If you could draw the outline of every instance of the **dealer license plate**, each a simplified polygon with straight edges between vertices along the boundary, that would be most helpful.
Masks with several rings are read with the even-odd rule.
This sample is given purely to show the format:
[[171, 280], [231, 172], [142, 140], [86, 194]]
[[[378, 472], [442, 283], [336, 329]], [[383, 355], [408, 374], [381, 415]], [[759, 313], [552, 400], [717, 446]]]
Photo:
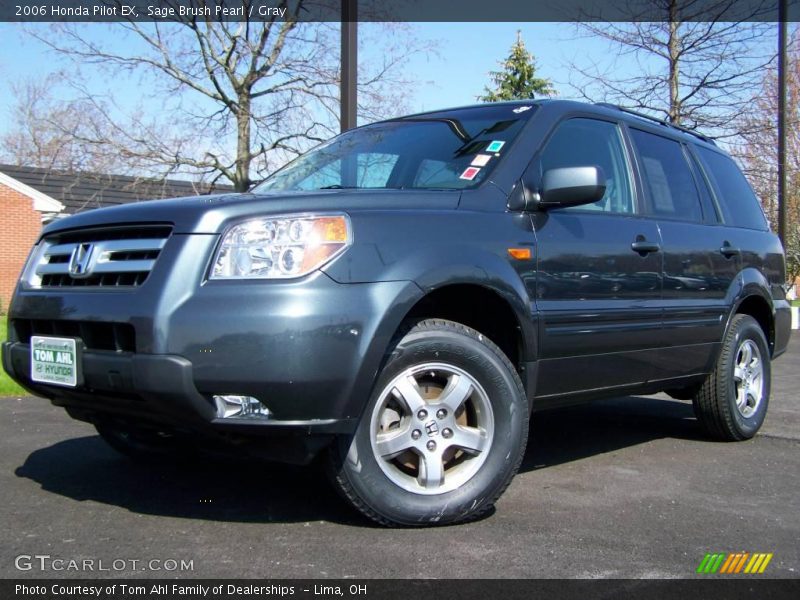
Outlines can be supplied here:
[[79, 379], [79, 362], [78, 347], [75, 339], [67, 338], [40, 336], [32, 336], [30, 344], [31, 348], [31, 377], [33, 381], [69, 387], [76, 387]]

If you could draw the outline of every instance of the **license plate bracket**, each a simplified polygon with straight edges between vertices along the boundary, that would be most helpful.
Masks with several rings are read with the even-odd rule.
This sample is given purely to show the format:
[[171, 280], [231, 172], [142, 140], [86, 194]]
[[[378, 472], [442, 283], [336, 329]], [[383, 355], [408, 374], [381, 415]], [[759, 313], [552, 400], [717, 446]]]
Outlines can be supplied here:
[[48, 336], [31, 336], [30, 342], [31, 356], [31, 381], [73, 388], [83, 383], [82, 370], [82, 342], [81, 338]]

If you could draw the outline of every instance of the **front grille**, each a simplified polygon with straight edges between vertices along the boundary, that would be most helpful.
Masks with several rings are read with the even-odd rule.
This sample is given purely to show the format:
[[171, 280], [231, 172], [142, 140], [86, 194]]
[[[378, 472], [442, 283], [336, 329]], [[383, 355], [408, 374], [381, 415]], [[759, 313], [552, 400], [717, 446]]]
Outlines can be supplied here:
[[154, 266], [171, 232], [171, 226], [138, 226], [134, 227], [114, 227], [62, 232], [46, 237], [35, 259], [36, 263], [29, 281], [31, 287], [48, 288], [90, 287], [101, 288], [135, 287], [144, 283]]
[[82, 340], [87, 350], [96, 350], [122, 352], [135, 352], [136, 347], [135, 338], [135, 331], [132, 325], [127, 323], [57, 320], [27, 319], [13, 319], [11, 323], [18, 341], [29, 344], [32, 335], [76, 337]]
[[95, 275], [80, 279], [74, 278], [67, 274], [52, 274], [42, 275], [40, 287], [44, 288], [67, 287], [128, 287], [141, 285], [147, 278], [149, 271], [137, 271], [132, 273], [123, 272], [107, 273], [99, 275]]

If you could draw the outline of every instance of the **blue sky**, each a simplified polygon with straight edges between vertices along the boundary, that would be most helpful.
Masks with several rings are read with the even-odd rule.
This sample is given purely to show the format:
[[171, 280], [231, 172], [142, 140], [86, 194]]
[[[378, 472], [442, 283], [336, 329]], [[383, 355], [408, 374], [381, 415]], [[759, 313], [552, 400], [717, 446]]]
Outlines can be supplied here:
[[[617, 75], [623, 75], [641, 67], [629, 57], [619, 58], [610, 52], [605, 42], [580, 35], [575, 25], [570, 23], [411, 23], [410, 27], [417, 38], [436, 41], [439, 50], [433, 55], [413, 57], [407, 66], [407, 73], [418, 82], [410, 94], [403, 90], [409, 111], [413, 112], [473, 103], [489, 82], [489, 71], [497, 69], [499, 61], [506, 57], [519, 29], [528, 48], [536, 57], [539, 75], [552, 80], [560, 96], [570, 98], [569, 67], [571, 62], [586, 66], [596, 61], [612, 65]], [[26, 25], [0, 23], [0, 80], [11, 83], [40, 78], [55, 70], [69, 68], [68, 63], [25, 33], [24, 27], [37, 27], [40, 35], [50, 30], [48, 24]], [[142, 95], [142, 89], [134, 79], [119, 77], [108, 81], [114, 74], [105, 73], [93, 68], [83, 68], [89, 89], [105, 90], [113, 85], [124, 106], [134, 107]], [[12, 126], [10, 108], [14, 99], [7, 87], [0, 97], [0, 135]], [[84, 27], [98, 27], [102, 37], [115, 43], [126, 43], [117, 30], [101, 24], [88, 24]], [[365, 44], [360, 47], [360, 60], [381, 61], [381, 46]], [[360, 24], [364, 39], [369, 38], [369, 28], [378, 26], [374, 24]], [[764, 42], [772, 49], [774, 42], [771, 38]]]
[[418, 109], [424, 110], [473, 102], [489, 82], [489, 72], [498, 69], [498, 62], [506, 57], [519, 29], [527, 47], [536, 57], [539, 75], [553, 80], [563, 96], [566, 88], [558, 83], [566, 82], [569, 62], [605, 50], [605, 44], [598, 40], [576, 39], [576, 28], [573, 24], [559, 23], [421, 23], [414, 26], [420, 37], [439, 41], [439, 55], [427, 59], [420, 57], [413, 59], [410, 68], [423, 84], [415, 97]]
[[[437, 41], [438, 51], [435, 55], [413, 57], [406, 70], [419, 82], [409, 101], [412, 110], [424, 110], [473, 103], [488, 82], [488, 72], [498, 68], [498, 62], [504, 58], [515, 39], [517, 29], [521, 30], [527, 47], [536, 56], [541, 76], [552, 79], [556, 84], [566, 81], [566, 71], [569, 60], [603, 52], [605, 47], [600, 41], [575, 40], [575, 27], [571, 24], [543, 23], [412, 23], [414, 34], [420, 38]], [[21, 82], [28, 78], [38, 78], [59, 68], [68, 68], [67, 64], [37, 41], [26, 34], [21, 25], [4, 23], [0, 27], [0, 77], [5, 82]], [[0, 96], [0, 132], [9, 127], [9, 108], [14, 98], [7, 91]], [[380, 57], [380, 47], [362, 47], [360, 51], [362, 60], [374, 60]], [[97, 72], [85, 71], [95, 84], [102, 85], [105, 76]], [[39, 31], [47, 31], [46, 25], [40, 24]], [[362, 24], [361, 28], [369, 28], [371, 24]]]

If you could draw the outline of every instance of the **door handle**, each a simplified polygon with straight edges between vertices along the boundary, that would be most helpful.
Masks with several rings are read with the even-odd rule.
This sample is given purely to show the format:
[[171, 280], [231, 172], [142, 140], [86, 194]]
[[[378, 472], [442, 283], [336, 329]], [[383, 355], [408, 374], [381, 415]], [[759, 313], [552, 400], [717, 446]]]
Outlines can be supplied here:
[[726, 241], [719, 250], [720, 253], [727, 258], [730, 258], [737, 255], [741, 254], [741, 250], [730, 245], [730, 243]]
[[661, 250], [660, 244], [648, 241], [641, 235], [631, 244], [631, 249], [643, 256], [647, 254], [657, 252]]

